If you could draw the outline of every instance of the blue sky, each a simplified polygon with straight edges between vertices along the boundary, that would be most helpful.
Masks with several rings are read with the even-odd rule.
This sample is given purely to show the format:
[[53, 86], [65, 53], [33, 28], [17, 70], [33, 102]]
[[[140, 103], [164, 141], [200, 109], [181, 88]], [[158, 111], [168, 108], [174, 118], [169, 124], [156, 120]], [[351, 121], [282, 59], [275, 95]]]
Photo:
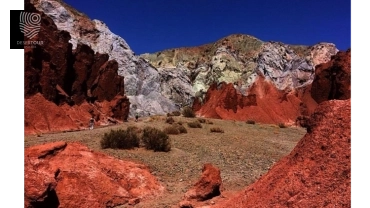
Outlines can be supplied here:
[[131, 48], [137, 54], [159, 51], [165, 49], [188, 46], [196, 46], [213, 42], [231, 34], [239, 33], [252, 35], [264, 41], [278, 41], [290, 44], [312, 45], [321, 42], [332, 42], [341, 50], [346, 50], [351, 47], [351, 0], [312, 0], [308, 1], [300, 0], [134, 0], [64, 0], [68, 4], [86, 14], [92, 19], [99, 19], [106, 23], [112, 32], [124, 38]]

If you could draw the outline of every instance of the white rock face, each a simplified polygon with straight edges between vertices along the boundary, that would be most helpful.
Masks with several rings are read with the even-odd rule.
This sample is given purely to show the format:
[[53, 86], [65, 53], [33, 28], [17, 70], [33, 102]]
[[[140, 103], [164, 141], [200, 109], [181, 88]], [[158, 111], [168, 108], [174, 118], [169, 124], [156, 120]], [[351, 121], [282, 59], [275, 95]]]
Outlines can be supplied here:
[[311, 47], [311, 55], [314, 66], [316, 66], [322, 63], [325, 63], [331, 60], [331, 56], [335, 55], [339, 51], [334, 44], [330, 43], [320, 43]]
[[130, 114], [133, 115], [136, 111], [145, 114], [150, 111], [153, 114], [163, 114], [171, 111], [178, 110], [174, 102], [164, 96], [161, 92], [160, 80], [161, 76], [155, 68], [151, 66], [143, 59], [135, 55], [124, 39], [110, 31], [106, 24], [99, 20], [91, 20], [87, 17], [62, 5], [59, 1], [47, 0], [39, 0], [34, 3], [36, 8], [52, 18], [59, 30], [64, 30], [69, 32], [71, 36], [70, 42], [74, 50], [80, 42], [91, 47], [95, 52], [108, 54], [110, 60], [115, 59], [118, 64], [118, 74], [124, 77], [126, 95], [129, 97], [131, 103]]

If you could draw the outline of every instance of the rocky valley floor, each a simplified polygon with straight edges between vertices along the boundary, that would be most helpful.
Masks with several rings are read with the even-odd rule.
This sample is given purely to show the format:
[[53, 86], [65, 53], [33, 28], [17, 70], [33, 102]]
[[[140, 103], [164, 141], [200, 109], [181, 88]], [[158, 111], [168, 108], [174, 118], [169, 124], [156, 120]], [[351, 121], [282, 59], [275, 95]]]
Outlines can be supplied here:
[[[100, 141], [104, 134], [113, 129], [125, 129], [129, 126], [136, 126], [140, 128], [147, 126], [163, 129], [170, 124], [165, 123], [165, 117], [156, 116], [140, 118], [138, 123], [131, 120], [122, 124], [106, 127], [102, 127], [91, 130], [46, 134], [35, 136], [25, 136], [24, 144], [26, 148], [31, 146], [55, 141], [80, 142], [86, 145], [91, 149], [98, 152], [102, 152], [120, 159], [138, 162], [149, 166], [151, 173], [158, 178], [167, 190], [160, 197], [144, 200], [134, 207], [177, 207], [184, 194], [198, 179], [201, 175], [203, 164], [211, 163], [220, 169], [223, 185], [223, 190], [220, 197], [216, 197], [201, 204], [208, 205], [227, 198], [237, 191], [241, 190], [253, 182], [269, 170], [273, 164], [292, 150], [300, 139], [305, 135], [306, 129], [296, 127], [280, 128], [276, 125], [268, 124], [250, 124], [240, 121], [209, 119], [213, 124], [202, 123], [202, 128], [189, 128], [186, 123], [197, 120], [196, 118], [173, 117], [176, 122], [182, 122], [188, 133], [170, 136], [172, 143], [172, 148], [170, 152], [155, 152], [140, 148], [128, 150], [101, 149]], [[211, 127], [220, 127], [225, 133], [210, 133]], [[130, 207], [130, 205], [124, 205], [120, 207]]]

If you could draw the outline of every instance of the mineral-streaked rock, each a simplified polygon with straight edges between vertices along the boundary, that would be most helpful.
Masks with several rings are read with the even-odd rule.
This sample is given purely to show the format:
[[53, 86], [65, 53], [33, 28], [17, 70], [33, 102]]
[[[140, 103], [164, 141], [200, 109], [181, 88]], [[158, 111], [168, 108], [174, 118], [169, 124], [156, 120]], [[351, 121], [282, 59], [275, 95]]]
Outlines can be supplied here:
[[91, 20], [85, 15], [81, 13], [59, 0], [35, 0], [33, 5], [40, 11], [42, 11], [51, 18], [57, 26], [59, 30], [64, 30], [69, 32], [71, 36], [70, 42], [75, 49], [80, 42], [89, 46], [97, 53], [105, 53], [109, 55], [109, 60], [116, 60], [118, 64], [118, 74], [124, 76], [125, 88], [125, 94], [129, 97], [131, 104], [130, 113], [131, 115], [138, 111], [144, 114], [152, 113], [153, 114], [163, 114], [170, 111], [178, 110], [173, 101], [162, 95], [159, 81], [161, 77], [156, 68], [151, 66], [141, 58], [136, 56], [124, 39], [110, 31], [106, 24], [99, 20]]

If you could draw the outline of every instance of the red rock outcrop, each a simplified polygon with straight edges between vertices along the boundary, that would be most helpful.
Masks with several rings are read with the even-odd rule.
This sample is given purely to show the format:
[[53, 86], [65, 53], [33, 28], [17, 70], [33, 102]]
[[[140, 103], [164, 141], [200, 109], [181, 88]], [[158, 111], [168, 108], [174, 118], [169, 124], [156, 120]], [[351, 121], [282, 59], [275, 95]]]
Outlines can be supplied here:
[[208, 163], [203, 165], [202, 174], [199, 180], [195, 183], [193, 187], [185, 193], [184, 198], [186, 200], [191, 200], [202, 201], [210, 199], [221, 194], [222, 182], [220, 170], [216, 167], [211, 164]]
[[315, 78], [312, 84], [312, 89], [311, 94], [314, 99], [319, 103], [329, 100], [336, 99], [343, 100], [351, 98], [351, 51], [350, 49], [345, 52], [340, 52], [336, 55], [332, 57], [331, 61], [317, 66], [315, 72]]
[[24, 176], [25, 190], [25, 207], [29, 208], [34, 207], [92, 207], [97, 208], [102, 207], [112, 207], [128, 203], [134, 204], [151, 197], [161, 194], [164, 188], [150, 172], [146, 166], [128, 161], [119, 160], [101, 153], [95, 152], [78, 143], [55, 142], [37, 146], [30, 147], [25, 149], [25, 172]]
[[[25, 70], [25, 133], [45, 132], [57, 130], [70, 130], [88, 126], [85, 124], [91, 116], [95, 117], [98, 125], [103, 124], [107, 124], [112, 118], [120, 120], [126, 120], [128, 116], [130, 103], [128, 99], [124, 94], [124, 82], [123, 78], [117, 74], [118, 66], [116, 60], [109, 60], [109, 55], [96, 53], [88, 46], [82, 44], [78, 45], [76, 49], [72, 51], [72, 45], [68, 42], [71, 38], [68, 32], [58, 30], [51, 18], [42, 13], [41, 28], [39, 34], [32, 40], [44, 42], [43, 44], [32, 47], [28, 47], [24, 49]], [[25, 10], [31, 12], [39, 13], [28, 0], [25, 3]]]
[[216, 205], [217, 208], [264, 207], [351, 207], [351, 99], [346, 100], [337, 100], [327, 101], [320, 104], [308, 121], [308, 132], [298, 143], [291, 153], [274, 165], [270, 171], [253, 184], [247, 187], [246, 190], [222, 203]]
[[252, 120], [263, 123], [279, 123], [294, 124], [297, 117], [302, 114], [302, 109], [310, 113], [316, 107], [315, 102], [305, 105], [302, 101], [302, 96], [308, 94], [303, 90], [299, 90], [287, 92], [278, 90], [273, 84], [261, 77], [259, 77], [248, 92], [248, 96], [244, 96], [236, 91], [232, 84], [221, 83], [219, 87], [215, 84], [212, 85], [207, 92], [204, 103], [197, 112], [198, 115], [207, 117], [236, 120]]

